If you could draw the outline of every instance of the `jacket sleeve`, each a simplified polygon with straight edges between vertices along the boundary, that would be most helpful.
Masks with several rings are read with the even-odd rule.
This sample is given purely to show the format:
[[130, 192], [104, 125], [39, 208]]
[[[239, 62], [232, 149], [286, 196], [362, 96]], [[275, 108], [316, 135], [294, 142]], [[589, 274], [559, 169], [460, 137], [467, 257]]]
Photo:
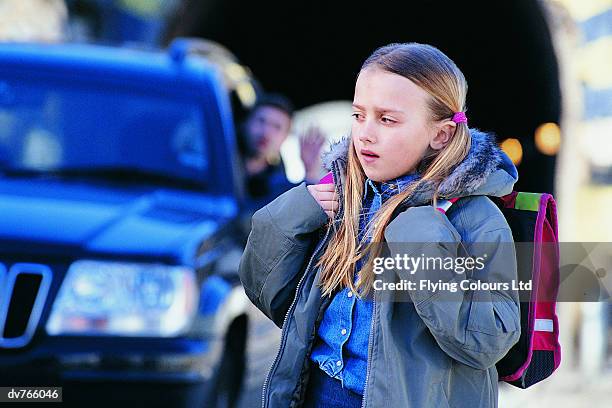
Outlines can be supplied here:
[[297, 284], [309, 259], [312, 246], [318, 235], [316, 232], [327, 223], [327, 216], [321, 207], [307, 190], [304, 182], [283, 194], [253, 214], [251, 231], [239, 266], [239, 275], [247, 295], [254, 305], [273, 321], [278, 327], [282, 327], [285, 315], [294, 297]]
[[[487, 252], [483, 268], [472, 274], [441, 268], [439, 264], [413, 274], [398, 269], [399, 278], [415, 281], [417, 290], [409, 290], [410, 300], [442, 350], [455, 360], [478, 369], [487, 369], [501, 359], [520, 338], [520, 318], [518, 292], [512, 288], [512, 280], [517, 280], [517, 269], [515, 251], [511, 231], [506, 222], [506, 228], [499, 228], [497, 224], [492, 230], [483, 229], [479, 231], [475, 241], [480, 253]], [[390, 223], [385, 232], [385, 237], [393, 257], [402, 255], [429, 257], [447, 260], [457, 258], [465, 247], [459, 234], [447, 217], [431, 206], [411, 207]], [[508, 287], [498, 287], [494, 290], [461, 288], [461, 280], [465, 285], [471, 282], [506, 283]], [[431, 287], [420, 286], [420, 280], [455, 285], [457, 291], [435, 290]]]

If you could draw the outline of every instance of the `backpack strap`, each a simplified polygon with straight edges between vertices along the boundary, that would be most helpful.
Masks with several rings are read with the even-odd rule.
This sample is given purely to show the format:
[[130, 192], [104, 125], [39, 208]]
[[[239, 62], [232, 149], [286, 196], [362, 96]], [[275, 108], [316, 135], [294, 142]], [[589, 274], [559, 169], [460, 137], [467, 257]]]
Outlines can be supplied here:
[[451, 207], [454, 203], [460, 199], [458, 196], [457, 198], [453, 198], [446, 200], [438, 200], [436, 209], [442, 213], [445, 214]]
[[334, 182], [333, 174], [330, 170], [324, 177], [319, 180], [319, 184], [333, 184]]

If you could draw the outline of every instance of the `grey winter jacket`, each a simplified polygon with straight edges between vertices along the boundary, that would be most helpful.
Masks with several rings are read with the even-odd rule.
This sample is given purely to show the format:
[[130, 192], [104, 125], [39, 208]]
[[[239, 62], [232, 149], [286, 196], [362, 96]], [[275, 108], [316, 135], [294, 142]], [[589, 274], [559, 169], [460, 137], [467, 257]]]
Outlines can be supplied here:
[[[411, 294], [413, 302], [395, 302], [378, 298], [375, 291], [363, 407], [497, 407], [498, 377], [495, 365], [520, 338], [520, 320], [517, 291], [479, 291], [477, 295], [467, 290], [458, 290], [455, 301], [436, 301], [438, 295], [424, 290]], [[282, 329], [281, 345], [264, 385], [262, 407], [300, 407], [303, 403], [310, 370], [309, 358], [318, 325], [331, 298], [322, 298], [318, 283], [320, 268], [314, 267], [333, 231], [327, 225], [327, 216], [305, 187], [301, 184], [287, 192], [254, 214], [252, 228], [239, 270], [246, 293], [254, 304]], [[441, 256], [455, 256], [464, 251], [470, 253], [470, 245], [479, 242], [507, 242], [492, 253], [480, 278], [511, 281], [517, 274], [511, 230], [499, 209], [487, 196], [501, 196], [511, 193], [518, 172], [506, 155], [499, 150], [492, 135], [471, 128], [472, 144], [468, 155], [440, 186], [440, 196], [444, 198], [462, 197], [445, 216], [431, 205], [432, 186], [426, 183], [405, 203], [407, 207], [385, 229], [386, 242], [423, 242], [428, 254], [435, 253]], [[349, 141], [345, 139], [333, 146], [324, 157], [324, 163], [333, 173], [337, 191], [342, 195]], [[446, 282], [458, 278], [451, 274], [440, 275]]]

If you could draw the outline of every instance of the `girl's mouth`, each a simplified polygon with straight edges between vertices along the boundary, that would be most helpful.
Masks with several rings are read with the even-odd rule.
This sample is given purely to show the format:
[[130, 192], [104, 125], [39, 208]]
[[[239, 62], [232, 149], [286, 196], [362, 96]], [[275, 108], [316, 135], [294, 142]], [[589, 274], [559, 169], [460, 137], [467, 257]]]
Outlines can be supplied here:
[[378, 155], [371, 151], [365, 149], [361, 149], [360, 153], [365, 163], [372, 163], [379, 158], [379, 155]]

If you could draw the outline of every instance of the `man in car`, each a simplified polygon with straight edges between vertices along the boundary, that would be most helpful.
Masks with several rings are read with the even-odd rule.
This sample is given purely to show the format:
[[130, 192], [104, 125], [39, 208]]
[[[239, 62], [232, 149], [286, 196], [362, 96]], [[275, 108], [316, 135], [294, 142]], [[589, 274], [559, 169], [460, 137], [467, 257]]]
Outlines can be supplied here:
[[[241, 129], [240, 147], [244, 158], [244, 165], [247, 177], [247, 190], [251, 199], [258, 204], [264, 205], [295, 185], [288, 180], [280, 153], [281, 147], [289, 135], [292, 123], [294, 110], [290, 101], [285, 97], [279, 94], [267, 94], [259, 99], [247, 118]], [[300, 138], [300, 154], [305, 170], [305, 182], [310, 183], [317, 183], [321, 175], [320, 154], [325, 138], [322, 132], [316, 127], [310, 127]]]

